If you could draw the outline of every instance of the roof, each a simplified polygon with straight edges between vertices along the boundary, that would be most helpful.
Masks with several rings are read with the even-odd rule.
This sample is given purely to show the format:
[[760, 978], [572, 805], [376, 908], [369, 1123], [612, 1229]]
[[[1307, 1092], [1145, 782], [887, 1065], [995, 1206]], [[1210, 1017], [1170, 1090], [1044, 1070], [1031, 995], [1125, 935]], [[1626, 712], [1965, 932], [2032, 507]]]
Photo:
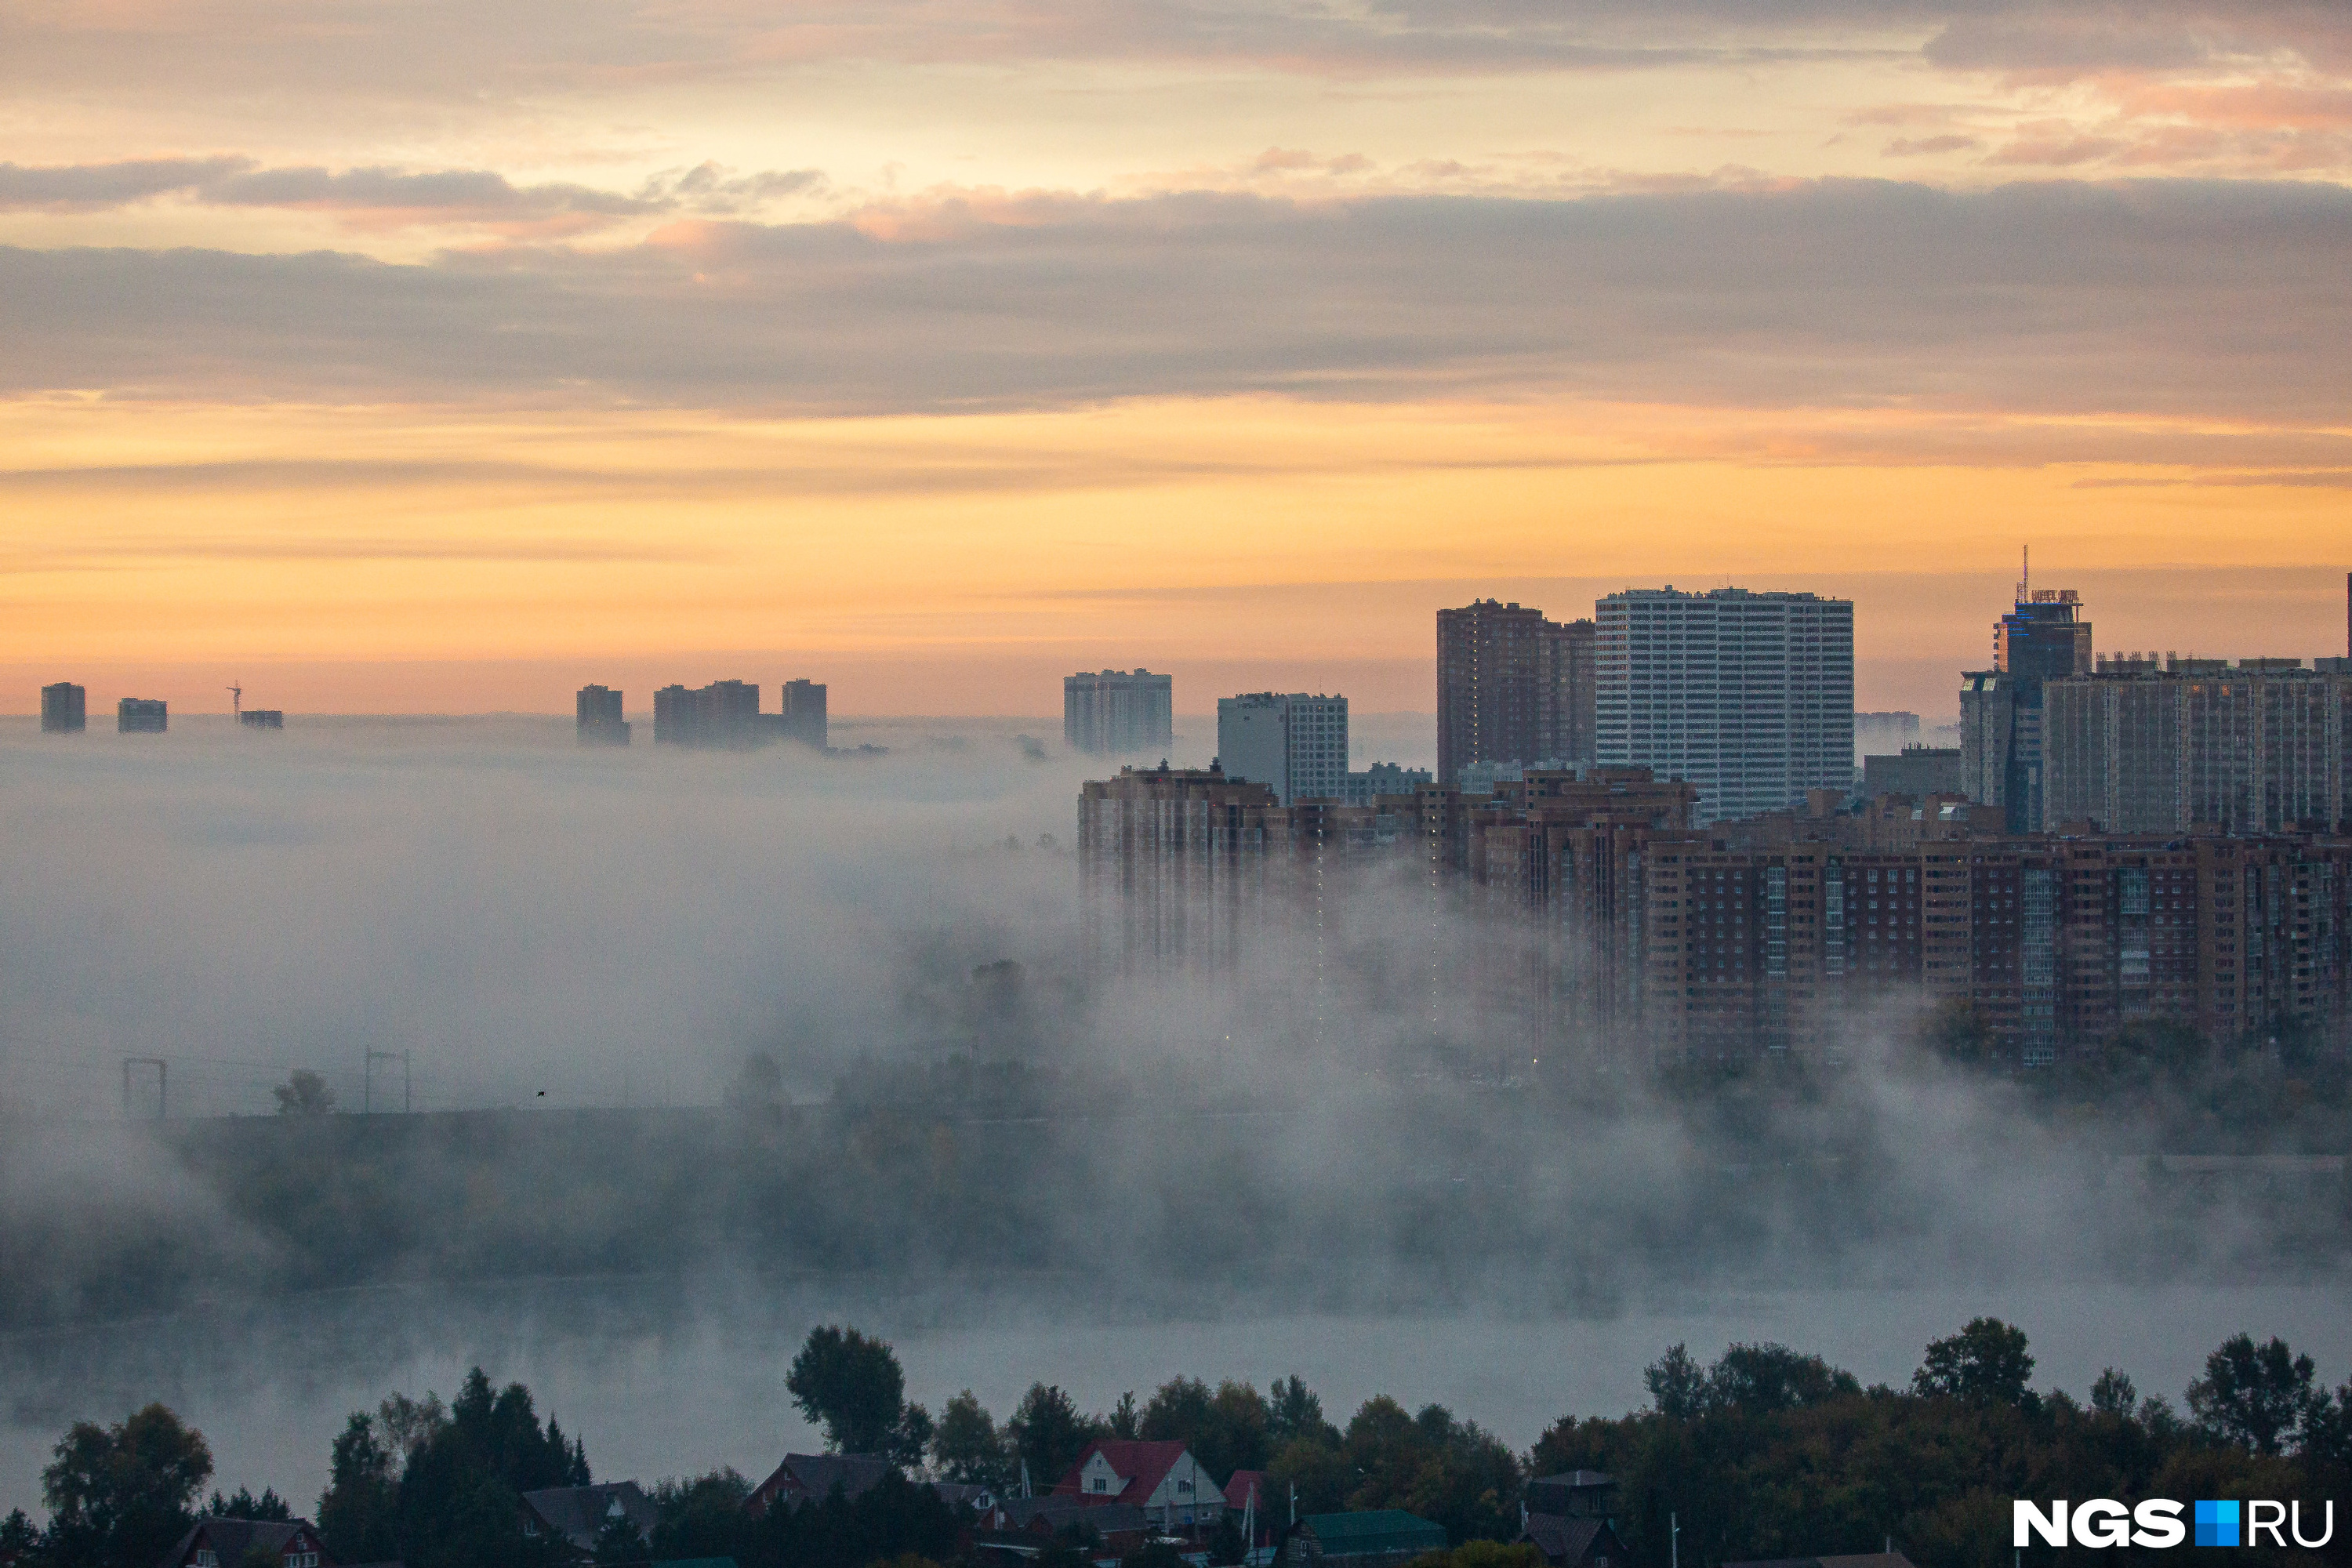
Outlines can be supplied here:
[[200, 1543], [213, 1551], [222, 1564], [236, 1564], [256, 1545], [268, 1552], [281, 1552], [297, 1534], [307, 1535], [312, 1546], [320, 1546], [315, 1527], [307, 1520], [278, 1521], [206, 1517], [187, 1530], [163, 1561], [163, 1568], [177, 1568]]
[[521, 1494], [525, 1507], [552, 1531], [583, 1551], [593, 1550], [598, 1531], [614, 1513], [628, 1520], [641, 1535], [649, 1535], [658, 1521], [658, 1510], [633, 1479], [589, 1486], [537, 1489]]
[[1592, 1546], [1595, 1538], [1607, 1527], [1607, 1521], [1597, 1517], [1569, 1517], [1549, 1514], [1530, 1513], [1521, 1534], [1521, 1539], [1537, 1546], [1549, 1562], [1572, 1565], [1581, 1561]]
[[1616, 1478], [1602, 1472], [1585, 1469], [1577, 1469], [1550, 1476], [1534, 1479], [1528, 1484], [1559, 1486], [1572, 1489], [1582, 1489], [1616, 1485]]
[[[1150, 1498], [1177, 1462], [1187, 1455], [1186, 1445], [1180, 1440], [1144, 1440], [1098, 1439], [1089, 1444], [1053, 1489], [1055, 1495], [1084, 1496], [1090, 1502], [1117, 1500], [1140, 1504]], [[1098, 1452], [1126, 1483], [1117, 1493], [1083, 1493], [1080, 1479], [1085, 1465]]]
[[1364, 1555], [1444, 1548], [1448, 1542], [1443, 1526], [1400, 1510], [1302, 1515], [1299, 1522], [1322, 1547], [1325, 1555]]
[[777, 1468], [751, 1492], [745, 1505], [751, 1512], [763, 1512], [780, 1500], [793, 1507], [804, 1501], [823, 1501], [837, 1485], [848, 1500], [857, 1498], [897, 1469], [890, 1460], [878, 1455], [844, 1454], [811, 1455], [787, 1454]]
[[1756, 1560], [1740, 1563], [1726, 1563], [1722, 1568], [1914, 1568], [1908, 1559], [1899, 1552], [1885, 1552], [1876, 1553], [1850, 1554], [1771, 1560]]
[[1262, 1470], [1243, 1469], [1234, 1471], [1223, 1491], [1227, 1507], [1238, 1510], [1244, 1509], [1254, 1489], [1262, 1511], [1274, 1498], [1274, 1488], [1269, 1473]]
[[1066, 1526], [1081, 1521], [1100, 1535], [1149, 1530], [1150, 1523], [1141, 1507], [1118, 1502], [1089, 1504], [1079, 1496], [1050, 1495], [1044, 1498], [1006, 1500], [997, 1509], [1011, 1529], [1020, 1531], [1057, 1532]]

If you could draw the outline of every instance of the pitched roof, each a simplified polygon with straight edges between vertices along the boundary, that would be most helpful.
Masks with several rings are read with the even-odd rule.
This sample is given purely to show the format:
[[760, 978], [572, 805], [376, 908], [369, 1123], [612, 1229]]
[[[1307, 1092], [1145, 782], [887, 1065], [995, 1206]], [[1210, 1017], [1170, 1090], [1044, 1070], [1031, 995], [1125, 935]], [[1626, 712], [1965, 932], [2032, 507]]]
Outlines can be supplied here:
[[555, 1533], [583, 1551], [592, 1550], [598, 1532], [616, 1510], [636, 1528], [640, 1535], [649, 1536], [658, 1521], [658, 1510], [633, 1479], [589, 1486], [537, 1489], [521, 1494], [523, 1504]]
[[331, 1562], [318, 1540], [315, 1527], [307, 1520], [278, 1521], [208, 1517], [200, 1520], [187, 1531], [163, 1561], [162, 1568], [178, 1568], [200, 1544], [211, 1550], [225, 1568], [239, 1563], [245, 1555], [257, 1545], [268, 1552], [281, 1552], [298, 1534], [307, 1535], [312, 1546], [320, 1550], [322, 1561]]
[[[1053, 1489], [1055, 1495], [1084, 1496], [1091, 1502], [1118, 1500], [1140, 1505], [1150, 1498], [1171, 1469], [1187, 1454], [1186, 1445], [1180, 1440], [1098, 1439], [1089, 1444]], [[1119, 1490], [1109, 1493], [1087, 1493], [1082, 1490], [1081, 1477], [1087, 1462], [1098, 1452], [1126, 1484]]]
[[1554, 1485], [1574, 1489], [1616, 1485], [1615, 1478], [1603, 1472], [1586, 1469], [1576, 1469], [1550, 1476], [1532, 1479], [1528, 1484]]
[[1261, 1512], [1270, 1504], [1274, 1495], [1273, 1484], [1269, 1473], [1262, 1470], [1243, 1469], [1234, 1471], [1223, 1491], [1227, 1507], [1238, 1511], [1244, 1508], [1251, 1491], [1255, 1489]]
[[1356, 1555], [1434, 1549], [1441, 1550], [1447, 1544], [1444, 1527], [1399, 1509], [1301, 1516], [1299, 1524], [1310, 1531], [1327, 1555]]
[[780, 1500], [795, 1508], [803, 1501], [824, 1501], [838, 1485], [846, 1499], [854, 1500], [897, 1469], [890, 1460], [880, 1456], [854, 1454], [802, 1455], [788, 1454], [778, 1467], [747, 1499], [746, 1508], [754, 1513], [763, 1512]]
[[1149, 1530], [1150, 1521], [1141, 1507], [1116, 1502], [1089, 1504], [1079, 1496], [1053, 1494], [1044, 1498], [1007, 1500], [997, 1509], [1010, 1528], [1020, 1531], [1057, 1532], [1066, 1526], [1081, 1521], [1100, 1535]]
[[1530, 1512], [1519, 1538], [1537, 1546], [1549, 1562], [1570, 1564], [1579, 1563], [1591, 1548], [1594, 1539], [1607, 1525], [1607, 1521], [1598, 1517], [1573, 1517]]

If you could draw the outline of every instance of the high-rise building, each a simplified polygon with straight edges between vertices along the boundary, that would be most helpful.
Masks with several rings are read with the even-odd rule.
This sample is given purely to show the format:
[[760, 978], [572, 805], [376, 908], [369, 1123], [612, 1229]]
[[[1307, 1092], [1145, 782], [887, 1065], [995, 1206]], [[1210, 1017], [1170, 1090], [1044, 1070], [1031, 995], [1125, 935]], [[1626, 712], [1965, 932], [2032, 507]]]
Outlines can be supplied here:
[[1153, 673], [1139, 667], [1131, 671], [1082, 672], [1065, 677], [1065, 743], [1074, 751], [1095, 755], [1166, 755], [1172, 740], [1172, 677]]
[[722, 680], [695, 690], [675, 683], [656, 692], [656, 743], [694, 747], [747, 749], [760, 744], [762, 739], [757, 686], [739, 680]]
[[1437, 612], [1438, 783], [1457, 784], [1464, 767], [1480, 763], [1524, 766], [1580, 765], [1597, 760], [1593, 740], [1595, 633], [1592, 622], [1552, 623], [1538, 609], [1490, 600]]
[[168, 708], [165, 700], [123, 698], [118, 702], [118, 731], [124, 733], [142, 732], [158, 733], [166, 731], [168, 725]]
[[1218, 763], [1227, 779], [1265, 784], [1284, 806], [1309, 799], [1345, 799], [1349, 794], [1349, 725], [1347, 699], [1338, 696], [1264, 692], [1218, 700]]
[[782, 688], [781, 731], [784, 739], [800, 742], [821, 750], [828, 746], [827, 685], [799, 679], [785, 682]]
[[1790, 809], [1818, 789], [1850, 790], [1853, 784], [1853, 605], [1807, 593], [1758, 593], [1736, 587], [1688, 594], [1668, 588], [1628, 591], [1607, 595], [1597, 605], [1597, 754], [1601, 765], [1649, 767], [1659, 776], [1696, 785], [1701, 822], [1733, 819]]
[[2162, 663], [2153, 656], [2100, 658], [2092, 673], [2044, 682], [2041, 724], [2046, 778], [2040, 832], [2088, 822], [2110, 833], [2185, 833], [2196, 828], [2240, 836], [2306, 830], [2352, 832], [2352, 675], [2305, 669], [2298, 659], [2248, 658], [2232, 668], [2224, 660], [2174, 658]]
[[238, 723], [244, 728], [261, 731], [282, 731], [284, 727], [284, 713], [283, 710], [240, 709], [236, 715]]
[[576, 739], [580, 745], [629, 745], [632, 727], [623, 718], [623, 692], [593, 683], [580, 689], [576, 696]]
[[1078, 854], [1086, 960], [1090, 973], [1169, 973], [1229, 969], [1236, 963], [1260, 909], [1255, 894], [1265, 882], [1265, 813], [1276, 805], [1267, 784], [1230, 779], [1221, 771], [1125, 768], [1115, 779], [1085, 784], [1078, 810]]
[[2092, 626], [2081, 617], [2080, 597], [2073, 589], [2032, 590], [2021, 580], [2014, 605], [1994, 627], [1992, 669], [1964, 672], [1961, 694], [1963, 772], [1971, 799], [2003, 807], [2011, 832], [2035, 831], [2044, 818], [2043, 692], [2046, 682], [2093, 671]]
[[80, 733], [86, 730], [86, 695], [84, 687], [69, 682], [58, 682], [41, 688], [41, 731], [46, 733]]

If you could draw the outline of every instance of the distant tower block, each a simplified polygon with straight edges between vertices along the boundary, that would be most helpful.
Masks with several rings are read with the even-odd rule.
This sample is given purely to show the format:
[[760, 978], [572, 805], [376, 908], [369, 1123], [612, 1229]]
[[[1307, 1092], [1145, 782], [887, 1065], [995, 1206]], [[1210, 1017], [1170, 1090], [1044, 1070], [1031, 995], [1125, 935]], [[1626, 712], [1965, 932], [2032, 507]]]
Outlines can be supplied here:
[[629, 745], [632, 727], [623, 719], [623, 692], [598, 685], [589, 685], [580, 689], [576, 698], [576, 735], [579, 745]]
[[279, 710], [240, 710], [237, 716], [239, 723], [245, 728], [252, 730], [283, 731], [284, 726], [284, 712]]
[[44, 733], [80, 733], [86, 730], [86, 692], [82, 686], [68, 682], [58, 682], [44, 687], [41, 691], [41, 729]]
[[784, 682], [782, 692], [782, 731], [786, 739], [797, 740], [821, 750], [828, 747], [827, 685], [802, 679]]
[[123, 733], [163, 733], [168, 729], [168, 708], [165, 700], [123, 698], [118, 702], [118, 731]]

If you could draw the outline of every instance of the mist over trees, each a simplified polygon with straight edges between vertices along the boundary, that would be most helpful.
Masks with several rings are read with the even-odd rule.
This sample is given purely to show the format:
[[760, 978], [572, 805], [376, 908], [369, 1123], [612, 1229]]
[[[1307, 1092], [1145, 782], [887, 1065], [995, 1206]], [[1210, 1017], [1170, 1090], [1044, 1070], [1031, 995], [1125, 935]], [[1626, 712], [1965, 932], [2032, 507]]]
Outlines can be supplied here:
[[[731, 1467], [648, 1485], [658, 1520], [649, 1533], [607, 1521], [593, 1552], [597, 1563], [731, 1556], [744, 1568], [915, 1568], [960, 1561], [973, 1524], [923, 1479], [1011, 1484], [1023, 1463], [1055, 1464], [1031, 1483], [1047, 1490], [1096, 1436], [1137, 1436], [1181, 1440], [1220, 1479], [1236, 1469], [1269, 1469], [1258, 1522], [1279, 1532], [1294, 1502], [1299, 1513], [1401, 1508], [1444, 1526], [1451, 1550], [1417, 1568], [1541, 1568], [1514, 1540], [1528, 1481], [1577, 1468], [1604, 1472], [1618, 1484], [1612, 1518], [1636, 1568], [1664, 1568], [1678, 1520], [1680, 1561], [1691, 1564], [1871, 1551], [1888, 1540], [1923, 1568], [1995, 1568], [2008, 1563], [2012, 1498], [2331, 1497], [2352, 1482], [2352, 1379], [2330, 1392], [2305, 1354], [2241, 1333], [2215, 1348], [2187, 1391], [2187, 1415], [2111, 1366], [2083, 1397], [2031, 1386], [2034, 1360], [2021, 1329], [1983, 1317], [1928, 1344], [1907, 1388], [1868, 1386], [1818, 1356], [1775, 1343], [1734, 1343], [1706, 1363], [1677, 1343], [1647, 1368], [1650, 1404], [1617, 1416], [1562, 1416], [1518, 1453], [1454, 1410], [1374, 1394], [1336, 1426], [1300, 1378], [1211, 1385], [1182, 1374], [1094, 1415], [1040, 1381], [1001, 1424], [966, 1390], [945, 1402], [921, 1466], [860, 1492], [750, 1512], [751, 1481]], [[315, 1521], [338, 1559], [461, 1568], [572, 1561], [520, 1529], [522, 1491], [588, 1483], [585, 1445], [537, 1415], [530, 1390], [473, 1371], [449, 1405], [395, 1394], [352, 1416], [333, 1443]], [[0, 1525], [0, 1561], [15, 1568], [145, 1568], [197, 1518], [195, 1500], [213, 1467], [203, 1437], [153, 1405], [110, 1426], [79, 1422], [59, 1439], [44, 1481], [45, 1527], [19, 1510]], [[826, 1326], [802, 1346], [819, 1410], [856, 1413], [836, 1436], [894, 1435], [880, 1393], [904, 1387], [895, 1350], [852, 1327]], [[227, 1517], [283, 1517], [282, 1500], [244, 1489], [208, 1506]], [[1076, 1532], [1050, 1541], [1040, 1562], [1068, 1568], [1099, 1548]], [[1237, 1563], [1244, 1544], [1231, 1520], [1201, 1538], [1213, 1563]], [[2311, 1560], [2255, 1543], [2238, 1555], [2256, 1565]], [[1124, 1568], [1165, 1568], [1166, 1547], [1147, 1547]], [[2017, 1555], [2051, 1568], [2060, 1554], [2039, 1545]]]

